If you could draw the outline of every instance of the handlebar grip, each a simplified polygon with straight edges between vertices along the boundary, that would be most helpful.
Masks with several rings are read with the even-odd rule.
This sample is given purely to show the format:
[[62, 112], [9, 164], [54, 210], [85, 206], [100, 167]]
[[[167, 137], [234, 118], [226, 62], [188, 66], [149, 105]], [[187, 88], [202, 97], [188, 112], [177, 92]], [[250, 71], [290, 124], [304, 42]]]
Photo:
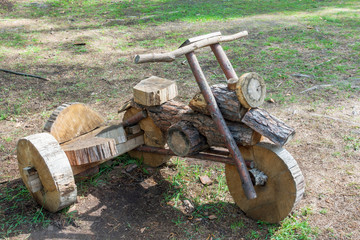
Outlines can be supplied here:
[[246, 36], [248, 35], [248, 31], [243, 31], [232, 35], [211, 37], [203, 40], [198, 41], [180, 48], [170, 52], [164, 53], [155, 53], [136, 55], [134, 61], [137, 64], [141, 63], [154, 62], [171, 62], [175, 60], [175, 58], [186, 54], [194, 51], [197, 49], [212, 45], [217, 43], [224, 42], [232, 41]]

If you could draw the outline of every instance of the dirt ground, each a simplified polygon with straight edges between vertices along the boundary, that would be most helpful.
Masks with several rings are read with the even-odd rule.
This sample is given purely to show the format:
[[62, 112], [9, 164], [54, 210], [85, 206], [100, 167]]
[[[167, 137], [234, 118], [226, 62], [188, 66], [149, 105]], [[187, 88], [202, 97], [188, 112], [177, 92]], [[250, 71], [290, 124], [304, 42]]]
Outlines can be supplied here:
[[[269, 238], [272, 227], [247, 218], [234, 203], [228, 193], [219, 203], [202, 204], [202, 209], [210, 209], [204, 216], [213, 214], [211, 209], [222, 209], [217, 219], [201, 218], [191, 218], [178, 207], [164, 202], [164, 194], [169, 191], [171, 183], [168, 179], [177, 171], [171, 162], [156, 169], [148, 169], [149, 175], [137, 168], [128, 174], [123, 174], [125, 166], [120, 162], [106, 176], [106, 181], [93, 185], [85, 183], [86, 188], [79, 188], [78, 201], [65, 212], [52, 214], [45, 211], [41, 216], [48, 221], [45, 228], [42, 223], [29, 224], [40, 207], [29, 198], [14, 192], [10, 201], [5, 202], [5, 192], [23, 185], [17, 169], [16, 144], [19, 138], [41, 132], [45, 121], [56, 107], [64, 102], [77, 101], [84, 102], [110, 120], [120, 120], [117, 110], [125, 100], [130, 99], [132, 86], [147, 76], [154, 75], [177, 80], [179, 88], [179, 101], [186, 102], [198, 91], [188, 66], [183, 64], [183, 59], [170, 64], [135, 65], [132, 60], [135, 53], [149, 51], [141, 45], [127, 49], [116, 47], [123, 42], [136, 42], [163, 37], [170, 41], [169, 32], [181, 33], [181, 37], [193, 36], [195, 32], [212, 32], [220, 30], [225, 34], [247, 29], [252, 40], [262, 41], [263, 35], [257, 34], [266, 29], [285, 29], [290, 26], [302, 26], [302, 22], [291, 16], [263, 15], [225, 22], [197, 23], [179, 22], [148, 26], [144, 28], [137, 26], [124, 30], [120, 28], [98, 29], [85, 22], [67, 21], [49, 22], [45, 19], [19, 19], [0, 22], [1, 29], [25, 32], [30, 35], [34, 33], [46, 46], [37, 58], [14, 51], [7, 53], [4, 66], [17, 66], [28, 72], [38, 72], [50, 77], [50, 82], [0, 72], [0, 98], [8, 100], [1, 102], [1, 109], [12, 109], [12, 113], [0, 121], [1, 146], [0, 153], [0, 164], [1, 214], [2, 222], [19, 215], [27, 216], [29, 220], [6, 237], [13, 239], [264, 239]], [[359, 90], [340, 89], [335, 87], [325, 87], [301, 93], [305, 89], [318, 84], [307, 77], [291, 77], [295, 84], [289, 94], [296, 96], [295, 101], [282, 103], [267, 101], [262, 107], [297, 130], [295, 138], [285, 147], [298, 162], [306, 181], [305, 196], [295, 210], [299, 219], [305, 219], [313, 229], [317, 229], [317, 239], [360, 239], [360, 107]], [[206, 61], [203, 67], [209, 77], [213, 72], [222, 79], [221, 71], [214, 62]], [[339, 78], [353, 85], [360, 86], [360, 76], [355, 72], [349, 77], [342, 74]], [[74, 54], [73, 42], [89, 42], [86, 52]], [[268, 92], [268, 97], [276, 94], [281, 78], [275, 80]], [[228, 226], [236, 222], [242, 222], [246, 227], [236, 231]], [[254, 66], [239, 67], [235, 70], [242, 72], [254, 71]], [[201, 192], [203, 187], [199, 182], [188, 191]], [[220, 164], [204, 162], [204, 169]], [[21, 207], [11, 208], [17, 201], [21, 201]], [[269, 75], [274, 65], [262, 72]], [[328, 59], [327, 52], [322, 52], [321, 59]], [[153, 182], [149, 186], [142, 184], [145, 180]], [[174, 49], [175, 43], [171, 43], [167, 48]], [[209, 78], [210, 84], [218, 81]], [[60, 52], [53, 49], [67, 49]], [[233, 58], [236, 53], [230, 51]], [[110, 25], [115, 23], [103, 22]], [[191, 161], [185, 160], [190, 165]]]

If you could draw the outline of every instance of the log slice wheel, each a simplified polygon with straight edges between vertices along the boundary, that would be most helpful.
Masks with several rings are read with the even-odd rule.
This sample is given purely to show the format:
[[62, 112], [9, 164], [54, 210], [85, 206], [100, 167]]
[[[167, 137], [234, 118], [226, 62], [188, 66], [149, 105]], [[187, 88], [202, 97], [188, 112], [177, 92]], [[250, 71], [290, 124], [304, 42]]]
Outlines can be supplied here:
[[[140, 127], [144, 132], [144, 141], [146, 145], [156, 147], [164, 147], [166, 143], [166, 139], [163, 132], [157, 127], [152, 119], [149, 116], [139, 122]], [[157, 167], [168, 161], [172, 157], [170, 156], [153, 153], [147, 153], [133, 150], [128, 152], [131, 157], [142, 159], [144, 164], [148, 165], [152, 167]], [[124, 115], [123, 120], [125, 120], [133, 116], [137, 113], [141, 111], [141, 109], [132, 107], [127, 109]]]
[[254, 161], [255, 167], [266, 174], [269, 178], [264, 186], [254, 186], [257, 194], [257, 199], [248, 200], [245, 195], [242, 188], [240, 177], [235, 165], [226, 164], [225, 171], [228, 188], [235, 202], [246, 215], [252, 219], [264, 221], [271, 223], [277, 223], [285, 218], [291, 212], [294, 207], [301, 199], [304, 193], [305, 184], [303, 175], [297, 163], [290, 153], [278, 146], [268, 143], [261, 143], [250, 147], [240, 147], [240, 150], [245, 160], [250, 160]]
[[[17, 146], [17, 156], [20, 175], [29, 191], [38, 204], [42, 206], [50, 212], [56, 212], [76, 202], [77, 190], [72, 170], [66, 155], [55, 138], [50, 133], [40, 133], [25, 137], [19, 140]], [[28, 171], [25, 169], [31, 169], [34, 175], [30, 176]], [[34, 187], [34, 183], [38, 183], [36, 188]]]

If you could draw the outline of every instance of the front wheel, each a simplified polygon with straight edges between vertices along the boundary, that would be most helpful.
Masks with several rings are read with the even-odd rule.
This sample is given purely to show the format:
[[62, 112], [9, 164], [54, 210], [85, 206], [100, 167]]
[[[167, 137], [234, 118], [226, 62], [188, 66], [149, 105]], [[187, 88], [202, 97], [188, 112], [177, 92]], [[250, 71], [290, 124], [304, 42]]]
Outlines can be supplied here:
[[277, 223], [285, 218], [291, 212], [294, 207], [301, 199], [304, 193], [305, 185], [304, 178], [296, 161], [289, 152], [281, 147], [268, 143], [261, 143], [250, 147], [240, 147], [240, 150], [245, 160], [249, 160], [254, 161], [255, 167], [266, 174], [269, 178], [264, 186], [254, 186], [257, 194], [257, 199], [247, 199], [242, 188], [241, 180], [235, 165], [226, 164], [225, 171], [228, 188], [235, 202], [246, 215], [252, 219], [259, 220], [271, 223]]

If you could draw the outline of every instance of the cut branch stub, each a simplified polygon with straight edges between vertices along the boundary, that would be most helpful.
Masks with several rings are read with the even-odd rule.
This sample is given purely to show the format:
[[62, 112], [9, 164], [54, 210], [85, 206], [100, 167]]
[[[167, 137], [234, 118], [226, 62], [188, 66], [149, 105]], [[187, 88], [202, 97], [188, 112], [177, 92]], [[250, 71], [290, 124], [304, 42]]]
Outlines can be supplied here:
[[236, 93], [239, 100], [242, 105], [246, 108], [255, 108], [260, 106], [264, 101], [266, 93], [266, 88], [265, 83], [261, 76], [258, 74], [254, 72], [249, 72], [251, 73], [246, 73], [241, 76], [238, 81], [236, 88]]
[[169, 127], [167, 142], [169, 147], [176, 155], [181, 156], [185, 156], [193, 154], [205, 149], [209, 147], [206, 142], [206, 138], [200, 134], [198, 130], [188, 121], [181, 121]]
[[[23, 138], [18, 141], [17, 148], [17, 156], [20, 174], [26, 186], [38, 204], [51, 212], [56, 212], [68, 206], [76, 201], [77, 194], [77, 190], [72, 170], [66, 155], [54, 137], [48, 133], [40, 133]], [[40, 181], [42, 186], [34, 186], [37, 175]], [[36, 169], [36, 174], [34, 172]]]
[[83, 134], [89, 132], [94, 129], [100, 126], [104, 123], [104, 119], [96, 112], [91, 109], [85, 105], [80, 103], [65, 103], [60, 106], [53, 112], [48, 120], [45, 125], [44, 130], [48, 132], [55, 137], [55, 138], [59, 143], [63, 143]]

